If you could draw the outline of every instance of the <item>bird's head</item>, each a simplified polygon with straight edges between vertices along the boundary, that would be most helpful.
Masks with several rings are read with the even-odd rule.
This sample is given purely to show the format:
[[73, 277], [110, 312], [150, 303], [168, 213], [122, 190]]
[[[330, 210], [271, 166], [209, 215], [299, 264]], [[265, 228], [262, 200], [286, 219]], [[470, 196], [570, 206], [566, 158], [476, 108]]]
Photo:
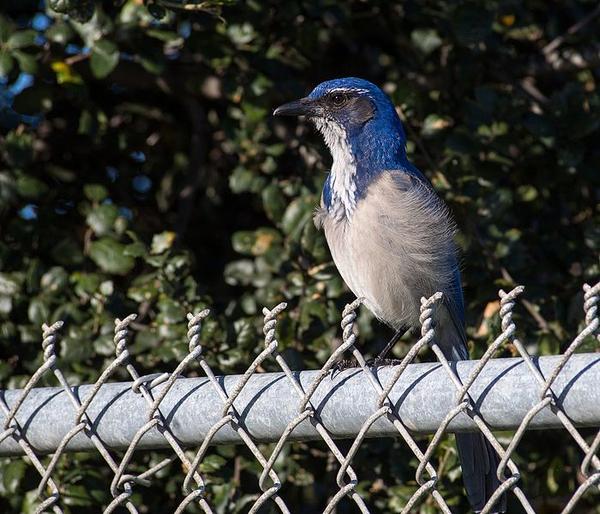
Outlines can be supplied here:
[[284, 104], [274, 111], [273, 115], [305, 115], [314, 123], [323, 136], [334, 157], [341, 140], [346, 144], [359, 165], [390, 167], [399, 159], [405, 159], [405, 149], [406, 138], [400, 121], [392, 103], [386, 94], [374, 84], [364, 79], [350, 77], [331, 80], [319, 84], [307, 97]]

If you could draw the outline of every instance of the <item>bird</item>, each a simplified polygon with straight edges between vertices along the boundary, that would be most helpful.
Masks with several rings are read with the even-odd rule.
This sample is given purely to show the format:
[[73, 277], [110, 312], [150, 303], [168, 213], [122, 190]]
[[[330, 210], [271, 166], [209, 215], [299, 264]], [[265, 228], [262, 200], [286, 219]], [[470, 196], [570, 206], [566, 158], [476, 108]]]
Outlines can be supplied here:
[[[341, 276], [349, 288], [379, 320], [394, 329], [394, 335], [379, 356], [382, 360], [399, 338], [409, 329], [419, 326], [421, 298], [430, 296], [438, 291], [443, 293], [443, 301], [436, 318], [438, 345], [447, 359], [455, 361], [469, 359], [465, 326], [464, 305], [457, 247], [455, 243], [456, 225], [447, 206], [422, 172], [409, 161], [406, 150], [406, 135], [393, 103], [384, 91], [370, 81], [353, 76], [321, 82], [305, 97], [280, 106], [272, 113], [277, 116], [306, 116], [321, 134], [332, 156], [332, 165], [324, 183], [320, 204], [314, 214], [315, 226], [323, 230], [334, 262]], [[474, 511], [480, 512], [501, 483], [496, 474], [500, 457], [482, 433], [456, 433], [456, 441], [467, 497]], [[506, 499], [503, 494], [491, 511], [496, 514], [506, 512]]]

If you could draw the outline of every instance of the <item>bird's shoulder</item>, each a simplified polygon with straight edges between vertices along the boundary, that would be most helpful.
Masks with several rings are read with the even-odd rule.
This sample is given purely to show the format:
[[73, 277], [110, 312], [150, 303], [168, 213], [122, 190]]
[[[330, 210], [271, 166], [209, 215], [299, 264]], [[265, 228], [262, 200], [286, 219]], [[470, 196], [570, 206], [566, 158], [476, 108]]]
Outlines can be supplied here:
[[433, 186], [427, 177], [415, 168], [409, 169], [392, 169], [386, 170], [380, 175], [380, 179], [391, 179], [391, 185], [399, 192], [407, 192], [423, 188], [429, 192], [434, 192]]
[[381, 172], [369, 185], [363, 197], [364, 203], [378, 208], [379, 213], [385, 214], [386, 207], [396, 207], [402, 210], [432, 205], [438, 202], [439, 198], [432, 185], [424, 175], [417, 171], [408, 171], [401, 169], [392, 169]]
[[[438, 197], [428, 179], [416, 169], [409, 169], [400, 168], [383, 170], [372, 177], [365, 189], [358, 202], [358, 206], [364, 203], [370, 204], [377, 203], [381, 208], [379, 212], [383, 219], [387, 219], [387, 211], [386, 206], [391, 206], [399, 202], [407, 206], [414, 204], [416, 200], [425, 202], [431, 196]], [[321, 195], [319, 206], [314, 211], [313, 218], [316, 228], [321, 229], [326, 221], [332, 217], [339, 220], [337, 213], [332, 212], [331, 189], [328, 176]]]
[[377, 236], [372, 236], [373, 239], [379, 239], [383, 246], [390, 248], [399, 247], [419, 248], [418, 253], [425, 251], [429, 248], [452, 247], [455, 227], [452, 217], [446, 205], [438, 195], [424, 175], [393, 170], [382, 174], [372, 183], [363, 200], [357, 207], [353, 220], [361, 226], [376, 231]]

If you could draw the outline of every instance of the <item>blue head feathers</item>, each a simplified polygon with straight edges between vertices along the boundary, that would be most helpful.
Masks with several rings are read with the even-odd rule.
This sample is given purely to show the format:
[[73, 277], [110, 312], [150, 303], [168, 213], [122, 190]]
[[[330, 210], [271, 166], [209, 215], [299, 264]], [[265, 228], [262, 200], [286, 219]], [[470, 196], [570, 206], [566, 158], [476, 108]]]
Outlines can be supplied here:
[[306, 115], [311, 119], [322, 134], [333, 158], [333, 166], [324, 187], [324, 198], [327, 209], [336, 211], [336, 215], [349, 215], [365, 193], [371, 181], [384, 171], [401, 169], [412, 173], [414, 169], [407, 160], [405, 149], [406, 139], [403, 127], [392, 103], [386, 94], [378, 87], [372, 83], [363, 79], [351, 77], [331, 80], [321, 83], [305, 98], [281, 106], [273, 113], [277, 115]]
[[[387, 95], [376, 85], [366, 80], [353, 77], [335, 79], [323, 82], [313, 89], [308, 98], [314, 101], [321, 101], [327, 103], [327, 98], [342, 94], [342, 98], [337, 97], [338, 101], [346, 100], [345, 105], [341, 105], [336, 109], [327, 109], [332, 116], [345, 124], [345, 128], [356, 137], [360, 135], [359, 132], [372, 133], [380, 131], [385, 132], [385, 136], [394, 134], [393, 141], [389, 141], [397, 148], [398, 143], [403, 153], [406, 140], [403, 127], [392, 103]], [[367, 105], [360, 101], [362, 99], [368, 100], [372, 111], [371, 116], [362, 120], [363, 123], [352, 123], [352, 114], [359, 110]]]

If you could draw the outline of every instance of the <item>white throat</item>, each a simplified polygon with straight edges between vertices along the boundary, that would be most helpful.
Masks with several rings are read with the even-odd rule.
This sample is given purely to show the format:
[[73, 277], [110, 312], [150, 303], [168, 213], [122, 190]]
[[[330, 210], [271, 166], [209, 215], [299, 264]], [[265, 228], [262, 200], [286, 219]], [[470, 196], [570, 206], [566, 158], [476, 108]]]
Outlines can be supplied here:
[[344, 129], [336, 123], [330, 120], [316, 119], [315, 123], [317, 128], [323, 135], [332, 156], [333, 160], [330, 176], [331, 204], [328, 211], [335, 219], [340, 220], [344, 217], [349, 218], [356, 207], [356, 186], [355, 182], [356, 170], [356, 161], [353, 155]]

